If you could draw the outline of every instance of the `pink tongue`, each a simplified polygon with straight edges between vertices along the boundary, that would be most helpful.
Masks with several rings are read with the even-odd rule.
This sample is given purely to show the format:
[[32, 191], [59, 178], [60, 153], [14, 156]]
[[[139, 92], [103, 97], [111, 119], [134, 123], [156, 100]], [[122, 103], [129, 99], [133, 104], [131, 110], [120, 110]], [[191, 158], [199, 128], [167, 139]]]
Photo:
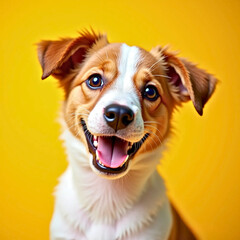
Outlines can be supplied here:
[[106, 167], [116, 168], [120, 167], [125, 160], [127, 156], [127, 154], [128, 142], [120, 139], [116, 137], [98, 137], [98, 147], [97, 149], [100, 160]]

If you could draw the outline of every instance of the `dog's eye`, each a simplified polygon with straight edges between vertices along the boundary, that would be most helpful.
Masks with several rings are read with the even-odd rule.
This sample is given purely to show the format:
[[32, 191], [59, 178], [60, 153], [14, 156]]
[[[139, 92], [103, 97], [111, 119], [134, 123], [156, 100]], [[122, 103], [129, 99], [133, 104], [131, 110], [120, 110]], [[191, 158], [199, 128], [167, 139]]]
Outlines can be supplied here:
[[152, 85], [148, 85], [150, 86], [146, 86], [143, 91], [143, 97], [151, 101], [154, 101], [158, 99], [159, 95], [158, 91], [156, 87]]
[[98, 89], [100, 89], [103, 85], [103, 80], [100, 74], [94, 74], [92, 75], [88, 78], [86, 82], [88, 87], [95, 90]]

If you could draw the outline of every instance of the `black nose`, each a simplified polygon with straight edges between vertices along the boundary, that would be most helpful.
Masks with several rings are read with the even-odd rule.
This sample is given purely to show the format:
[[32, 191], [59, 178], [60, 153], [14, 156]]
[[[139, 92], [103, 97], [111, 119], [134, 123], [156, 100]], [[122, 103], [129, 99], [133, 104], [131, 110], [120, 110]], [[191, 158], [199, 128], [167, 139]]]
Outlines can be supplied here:
[[127, 127], [134, 119], [134, 112], [129, 108], [128, 107], [116, 104], [111, 104], [104, 109], [104, 117], [108, 125], [116, 131]]

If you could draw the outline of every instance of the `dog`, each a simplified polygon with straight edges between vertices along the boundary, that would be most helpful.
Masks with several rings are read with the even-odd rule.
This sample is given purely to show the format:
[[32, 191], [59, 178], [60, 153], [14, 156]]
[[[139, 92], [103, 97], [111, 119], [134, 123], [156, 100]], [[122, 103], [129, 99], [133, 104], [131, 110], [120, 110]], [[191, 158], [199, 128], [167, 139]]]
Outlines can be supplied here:
[[147, 52], [142, 48], [121, 43], [109, 43], [105, 34], [99, 34], [93, 31], [84, 30], [75, 38], [64, 38], [57, 41], [41, 41], [38, 45], [38, 56], [43, 72], [42, 79], [52, 76], [59, 80], [60, 86], [64, 89], [65, 97], [63, 104], [63, 129], [62, 139], [64, 140], [69, 163], [66, 171], [61, 177], [55, 193], [55, 208], [50, 227], [50, 239], [55, 240], [135, 240], [197, 239], [192, 231], [184, 222], [168, 199], [164, 182], [156, 169], [168, 137], [171, 133], [171, 121], [174, 110], [184, 102], [191, 100], [198, 114], [202, 115], [204, 106], [213, 93], [217, 82], [216, 78], [185, 59], [179, 57], [167, 48], [158, 46]]

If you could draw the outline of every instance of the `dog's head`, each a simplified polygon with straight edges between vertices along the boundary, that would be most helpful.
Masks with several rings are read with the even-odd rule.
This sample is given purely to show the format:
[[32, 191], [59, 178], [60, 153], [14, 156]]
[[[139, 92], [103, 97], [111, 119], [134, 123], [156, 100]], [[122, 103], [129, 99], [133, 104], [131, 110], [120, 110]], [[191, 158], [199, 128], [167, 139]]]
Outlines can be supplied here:
[[87, 149], [94, 156], [90, 161], [90, 165], [95, 172], [105, 177], [118, 178], [126, 174], [131, 167], [131, 162], [135, 160], [137, 156], [160, 147], [163, 141], [169, 133], [171, 116], [174, 108], [183, 102], [191, 100], [198, 113], [202, 115], [203, 108], [215, 89], [216, 79], [186, 60], [179, 58], [165, 48], [157, 47], [149, 52], [139, 47], [118, 43], [109, 43], [105, 35], [98, 35], [93, 32], [84, 31], [78, 38], [62, 39], [58, 41], [43, 41], [38, 44], [39, 59], [43, 70], [42, 80], [51, 75], [58, 79], [65, 92], [64, 117], [70, 131], [85, 144]]

